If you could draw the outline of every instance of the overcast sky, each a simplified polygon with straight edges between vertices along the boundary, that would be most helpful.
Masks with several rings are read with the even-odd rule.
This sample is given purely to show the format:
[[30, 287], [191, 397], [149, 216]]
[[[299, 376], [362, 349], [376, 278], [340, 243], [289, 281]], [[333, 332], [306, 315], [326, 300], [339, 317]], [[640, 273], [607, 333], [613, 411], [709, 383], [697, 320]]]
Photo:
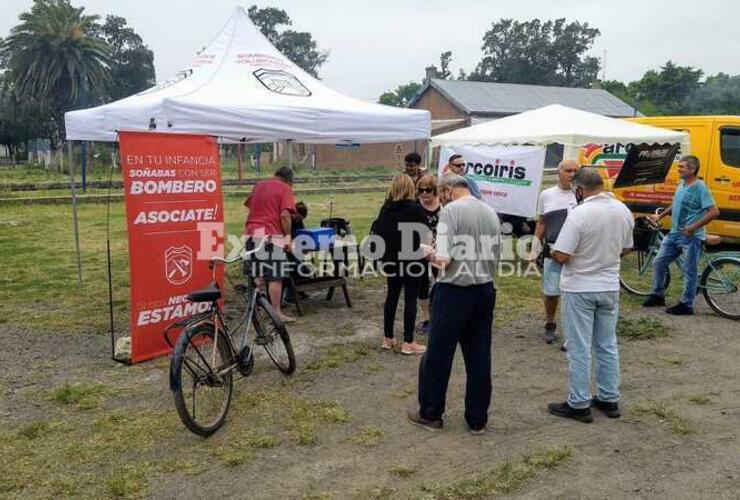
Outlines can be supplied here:
[[[384, 91], [411, 80], [421, 81], [427, 64], [438, 64], [439, 54], [445, 50], [453, 50], [452, 68], [455, 75], [460, 67], [468, 71], [480, 60], [482, 35], [496, 19], [510, 17], [521, 20], [564, 18], [587, 22], [601, 31], [592, 53], [601, 58], [606, 54], [606, 78], [627, 81], [638, 79], [647, 69], [656, 68], [668, 60], [701, 68], [707, 73], [740, 73], [740, 35], [738, 31], [740, 3], [733, 0], [705, 0], [692, 2], [671, 0], [626, 0], [614, 1], [586, 0], [505, 0], [434, 0], [416, 1], [394, 0], [352, 1], [342, 0], [283, 0], [279, 2], [256, 2], [259, 7], [273, 6], [286, 10], [293, 20], [295, 29], [312, 33], [322, 49], [330, 50], [329, 60], [319, 73], [330, 87], [358, 98], [374, 100]], [[224, 24], [237, 4], [234, 0], [72, 0], [73, 5], [83, 5], [88, 13], [122, 15], [154, 52], [157, 80], [165, 80], [187, 65], [196, 53]], [[0, 37], [4, 37], [18, 21], [18, 14], [31, 8], [31, 0], [0, 0]]]

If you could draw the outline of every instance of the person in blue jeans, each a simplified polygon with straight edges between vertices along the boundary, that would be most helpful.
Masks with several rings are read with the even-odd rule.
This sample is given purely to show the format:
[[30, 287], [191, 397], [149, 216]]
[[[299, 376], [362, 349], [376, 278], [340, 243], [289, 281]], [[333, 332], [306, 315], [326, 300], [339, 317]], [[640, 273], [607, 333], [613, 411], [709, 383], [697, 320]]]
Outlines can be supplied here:
[[683, 293], [679, 303], [666, 309], [667, 313], [677, 315], [692, 315], [694, 311], [694, 303], [697, 292], [698, 274], [698, 264], [706, 234], [705, 226], [719, 215], [719, 211], [709, 190], [703, 181], [697, 178], [700, 166], [699, 159], [691, 154], [681, 158], [678, 164], [678, 170], [681, 181], [676, 190], [672, 205], [662, 213], [649, 217], [656, 222], [671, 214], [671, 230], [663, 240], [658, 254], [653, 263], [653, 280], [651, 294], [642, 305], [646, 307], [665, 306], [665, 289], [666, 275], [669, 265], [677, 259], [680, 254], [684, 254], [683, 272], [684, 280]]
[[[590, 423], [593, 419], [590, 408], [594, 406], [611, 418], [619, 417], [619, 357], [616, 333], [619, 305], [619, 275], [621, 256], [633, 247], [634, 217], [625, 205], [603, 191], [603, 180], [598, 170], [586, 166], [575, 174], [572, 181], [579, 204], [571, 210], [552, 248], [551, 257], [563, 266], [560, 280], [562, 324], [566, 339], [569, 376], [569, 393], [566, 402], [548, 404], [548, 412], [557, 416]], [[596, 362], [596, 396], [592, 399], [590, 391], [592, 351]]]

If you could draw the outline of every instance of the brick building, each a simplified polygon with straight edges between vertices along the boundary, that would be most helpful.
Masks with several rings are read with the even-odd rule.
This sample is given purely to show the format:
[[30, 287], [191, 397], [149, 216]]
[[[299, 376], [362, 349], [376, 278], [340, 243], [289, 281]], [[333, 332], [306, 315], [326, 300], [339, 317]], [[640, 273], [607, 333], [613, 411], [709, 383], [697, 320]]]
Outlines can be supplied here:
[[[534, 109], [551, 104], [559, 104], [616, 118], [636, 116], [639, 112], [602, 88], [574, 88], [518, 84], [436, 79], [436, 68], [429, 66], [422, 90], [408, 106], [412, 108], [430, 110], [432, 118], [432, 135]], [[415, 150], [424, 156], [426, 149], [426, 141], [358, 145], [327, 145], [307, 146], [302, 149], [313, 148], [317, 169], [384, 165], [402, 168], [404, 155]], [[557, 157], [557, 146], [550, 156]]]

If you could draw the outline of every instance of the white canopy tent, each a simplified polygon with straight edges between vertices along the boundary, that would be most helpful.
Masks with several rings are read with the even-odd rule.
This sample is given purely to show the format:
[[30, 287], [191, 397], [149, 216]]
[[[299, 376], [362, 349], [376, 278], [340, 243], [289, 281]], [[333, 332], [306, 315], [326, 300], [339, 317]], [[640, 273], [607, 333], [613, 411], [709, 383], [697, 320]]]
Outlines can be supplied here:
[[212, 42], [197, 55], [189, 67], [173, 78], [143, 92], [109, 104], [65, 114], [66, 138], [72, 140], [117, 141], [117, 131], [146, 131], [205, 134], [219, 137], [224, 140], [254, 143], [287, 140], [304, 143], [365, 143], [429, 139], [431, 129], [431, 117], [428, 111], [397, 108], [358, 100], [332, 90], [287, 59], [259, 32], [242, 7], [238, 7]]
[[559, 105], [555, 104], [533, 110], [453, 131], [433, 137], [431, 146], [443, 146], [464, 145], [468, 146], [517, 145], [525, 144], [546, 146], [554, 143], [563, 144], [566, 158], [576, 158], [578, 148], [591, 144], [634, 143], [680, 143], [682, 152], [689, 152], [689, 137], [687, 133], [659, 128], [604, 116]]
[[[238, 6], [223, 28], [207, 46], [200, 51], [188, 67], [173, 78], [135, 95], [98, 107], [65, 113], [66, 137], [67, 141], [117, 141], [118, 131], [151, 131], [159, 133], [186, 133], [216, 136], [223, 142], [260, 143], [282, 141], [305, 143], [373, 143], [399, 141], [429, 140], [431, 132], [431, 116], [428, 111], [397, 108], [363, 101], [338, 93], [304, 71], [284, 56], [267, 40], [250, 20], [244, 8]], [[75, 186], [70, 142], [69, 146], [70, 172], [78, 279], [82, 279], [77, 221]], [[292, 163], [289, 147], [288, 160]]]

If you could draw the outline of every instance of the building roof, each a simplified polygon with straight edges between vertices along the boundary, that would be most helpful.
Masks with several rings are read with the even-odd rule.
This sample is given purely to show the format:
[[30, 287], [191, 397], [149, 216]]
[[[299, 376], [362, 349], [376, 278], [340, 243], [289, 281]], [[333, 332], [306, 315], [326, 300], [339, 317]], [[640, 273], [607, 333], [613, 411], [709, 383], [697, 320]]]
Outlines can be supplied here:
[[553, 104], [558, 104], [611, 117], [635, 117], [635, 109], [605, 90], [520, 84], [431, 79], [412, 101], [409, 107], [413, 107], [430, 86], [438, 91], [461, 111], [471, 115], [501, 116], [515, 114]]

